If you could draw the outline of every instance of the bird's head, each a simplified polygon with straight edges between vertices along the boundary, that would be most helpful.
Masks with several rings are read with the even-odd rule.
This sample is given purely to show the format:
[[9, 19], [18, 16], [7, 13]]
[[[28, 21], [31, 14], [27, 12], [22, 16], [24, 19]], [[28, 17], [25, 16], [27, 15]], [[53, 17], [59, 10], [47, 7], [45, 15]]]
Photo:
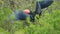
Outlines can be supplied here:
[[30, 10], [28, 9], [26, 9], [25, 8], [24, 13], [29, 14], [30, 14]]

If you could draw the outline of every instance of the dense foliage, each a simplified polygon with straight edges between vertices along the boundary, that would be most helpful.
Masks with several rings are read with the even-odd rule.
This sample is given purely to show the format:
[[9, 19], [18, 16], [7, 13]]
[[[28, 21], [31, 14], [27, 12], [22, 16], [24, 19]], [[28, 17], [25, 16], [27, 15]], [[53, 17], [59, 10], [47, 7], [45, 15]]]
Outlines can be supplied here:
[[[14, 20], [14, 13], [13, 16], [10, 18], [8, 18], [8, 14], [9, 15], [13, 13], [13, 10], [18, 9], [22, 8], [20, 9], [23, 10], [27, 8], [31, 9], [32, 11], [32, 9], [35, 10], [32, 8], [28, 8], [32, 6], [33, 7], [35, 7], [35, 4], [31, 4], [31, 2], [29, 3], [25, 3], [27, 6], [24, 5], [24, 3], [23, 4], [23, 6], [27, 7], [25, 8], [21, 7], [19, 1], [21, 0], [13, 0], [16, 4], [10, 6], [9, 2], [10, 4], [10, 0], [2, 0], [4, 1], [0, 0], [0, 34], [60, 34], [60, 0], [54, 0], [54, 3], [50, 6], [47, 8], [41, 10], [43, 11], [41, 16], [39, 17], [37, 14], [35, 18], [36, 19], [34, 23], [29, 21], [29, 18], [26, 19], [28, 20], [22, 21], [18, 21]], [[25, 2], [25, 0], [23, 1], [20, 2], [23, 3], [21, 2]], [[29, 4], [29, 7], [28, 5]], [[13, 6], [15, 7], [12, 7]], [[12, 9], [12, 10], [11, 11], [11, 9]], [[46, 9], [47, 9], [47, 10], [46, 11]], [[40, 19], [37, 19], [38, 18]]]

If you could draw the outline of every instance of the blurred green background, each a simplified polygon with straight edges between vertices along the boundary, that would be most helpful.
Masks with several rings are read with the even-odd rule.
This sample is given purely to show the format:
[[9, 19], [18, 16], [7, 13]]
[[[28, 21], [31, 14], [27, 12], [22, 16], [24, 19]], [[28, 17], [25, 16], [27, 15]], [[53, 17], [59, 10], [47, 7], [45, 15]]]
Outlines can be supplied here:
[[[50, 6], [48, 8], [42, 9], [42, 16], [38, 17], [40, 16], [36, 15], [37, 18], [35, 18], [36, 20], [35, 19], [36, 23], [35, 21], [34, 23], [29, 21], [29, 17], [27, 20], [23, 21], [18, 21], [14, 20], [14, 16], [13, 14], [12, 18], [9, 19], [8, 16], [9, 15], [13, 13], [13, 10], [20, 9], [22, 10], [27, 9], [31, 9], [33, 12], [35, 8], [35, 2], [37, 1], [34, 1], [33, 5], [31, 1], [33, 0], [30, 0], [30, 2], [28, 2], [25, 0], [13, 0], [13, 1], [15, 4], [12, 3], [11, 5], [10, 2], [12, 0], [0, 0], [0, 34], [60, 34], [60, 0], [54, 0], [54, 3]], [[26, 24], [27, 21], [28, 24]], [[24, 6], [26, 7], [22, 7], [23, 6]], [[25, 3], [24, 4], [24, 2], [25, 2]], [[20, 3], [21, 3], [21, 4], [20, 5]], [[26, 5], [27, 5], [28, 6], [26, 6]], [[11, 11], [11, 9], [12, 9], [12, 10]], [[47, 10], [46, 11], [46, 9], [47, 9]], [[37, 19], [38, 18], [40, 19]], [[26, 21], [26, 22], [25, 23], [25, 21]]]

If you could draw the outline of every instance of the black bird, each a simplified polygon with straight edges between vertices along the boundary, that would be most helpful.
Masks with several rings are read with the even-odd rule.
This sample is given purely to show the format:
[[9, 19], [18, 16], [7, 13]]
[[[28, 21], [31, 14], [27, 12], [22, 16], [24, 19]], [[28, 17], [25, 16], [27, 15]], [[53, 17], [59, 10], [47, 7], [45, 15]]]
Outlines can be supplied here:
[[36, 8], [35, 12], [31, 13], [33, 12], [31, 11], [28, 9], [27, 9], [23, 11], [20, 10], [14, 11], [15, 15], [16, 18], [14, 19], [19, 20], [26, 20], [27, 17], [30, 17], [30, 21], [33, 22], [35, 21], [35, 15], [37, 14], [41, 15], [42, 11], [40, 10], [49, 6], [53, 3], [53, 0], [48, 0], [50, 1], [46, 0], [44, 1], [40, 1], [36, 2]]

